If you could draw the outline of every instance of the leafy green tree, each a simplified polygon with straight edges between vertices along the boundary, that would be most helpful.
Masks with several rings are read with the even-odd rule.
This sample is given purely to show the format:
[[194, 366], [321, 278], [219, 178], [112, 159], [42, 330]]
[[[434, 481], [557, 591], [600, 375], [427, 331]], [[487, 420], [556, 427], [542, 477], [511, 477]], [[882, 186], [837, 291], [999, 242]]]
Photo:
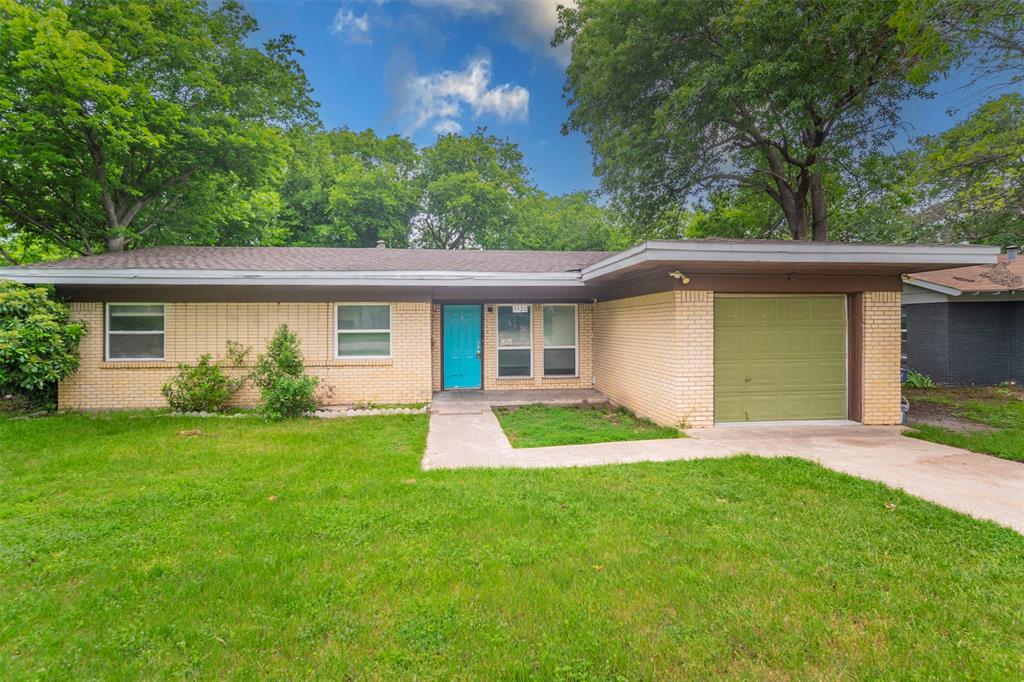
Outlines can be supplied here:
[[576, 8], [562, 8], [555, 43], [572, 42], [572, 59], [567, 71], [566, 91], [572, 110], [565, 128], [582, 132], [589, 141], [605, 188], [619, 199], [638, 220], [651, 220], [671, 206], [684, 206], [695, 197], [731, 187], [747, 187], [764, 194], [780, 207], [793, 239], [826, 239], [829, 220], [826, 179], [840, 159], [864, 155], [892, 136], [903, 100], [923, 93], [927, 72], [912, 83], [908, 76], [915, 63], [907, 43], [898, 39], [890, 22], [899, 5], [899, 0], [829, 0], [812, 4], [799, 0], [684, 0], [672, 2], [581, 0]]
[[517, 145], [479, 130], [470, 136], [448, 135], [439, 137], [435, 144], [422, 152], [422, 166], [418, 179], [422, 192], [422, 211], [413, 221], [417, 245], [428, 248], [457, 249], [501, 243], [504, 235], [514, 229], [518, 204], [530, 189], [522, 154]]
[[515, 219], [509, 230], [501, 232], [498, 241], [482, 244], [487, 248], [501, 248], [535, 250], [586, 251], [614, 250], [629, 247], [633, 236], [610, 209], [597, 204], [593, 195], [588, 192], [575, 192], [560, 196], [553, 196], [537, 190], [529, 193], [518, 202]]
[[79, 362], [77, 351], [78, 344], [85, 331], [84, 324], [69, 321], [67, 307], [51, 299], [44, 288], [30, 287], [0, 279], [0, 392], [20, 394], [41, 405], [52, 405], [55, 401], [56, 383], [77, 370]]
[[[290, 35], [269, 40], [259, 49], [246, 45], [258, 27], [235, 0], [227, 0], [211, 10], [200, 0], [114, 0], [83, 2], [0, 0], [0, 213], [22, 230], [43, 236], [71, 251], [87, 254], [102, 248], [115, 251], [144, 242], [153, 231], [175, 223], [184, 233], [219, 209], [220, 200], [211, 188], [228, 178], [244, 187], [259, 187], [277, 163], [284, 145], [281, 127], [317, 120], [305, 76], [294, 58], [297, 51]], [[180, 241], [180, 234], [163, 234], [160, 239]]]
[[965, 241], [998, 245], [1024, 243], [1024, 94], [1008, 94], [985, 103], [970, 117], [943, 133], [922, 138], [914, 150], [904, 156], [913, 169], [908, 181], [918, 194], [918, 236], [931, 241], [956, 242]]
[[289, 243], [307, 245], [344, 246], [372, 246], [381, 238], [394, 247], [409, 246], [411, 220], [420, 210], [420, 191], [415, 179], [419, 164], [419, 152], [412, 142], [396, 135], [380, 138], [371, 130], [356, 133], [345, 129], [329, 131], [296, 129], [289, 136], [292, 148], [285, 177], [280, 189], [283, 204], [281, 222]]

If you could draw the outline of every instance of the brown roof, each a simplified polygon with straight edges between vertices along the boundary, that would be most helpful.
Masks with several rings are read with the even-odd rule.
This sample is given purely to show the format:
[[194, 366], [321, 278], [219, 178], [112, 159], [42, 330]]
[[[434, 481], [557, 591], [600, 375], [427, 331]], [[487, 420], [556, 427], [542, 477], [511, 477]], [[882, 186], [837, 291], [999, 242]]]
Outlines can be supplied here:
[[1002, 253], [997, 264], [964, 267], [912, 274], [909, 278], [911, 284], [918, 280], [959, 290], [963, 292], [997, 292], [1024, 290], [1024, 256], [1020, 256], [1011, 261]]
[[279, 271], [421, 271], [553, 273], [577, 271], [608, 256], [609, 252], [460, 250], [300, 247], [231, 247], [165, 246], [41, 263], [32, 264], [32, 268], [216, 270]]

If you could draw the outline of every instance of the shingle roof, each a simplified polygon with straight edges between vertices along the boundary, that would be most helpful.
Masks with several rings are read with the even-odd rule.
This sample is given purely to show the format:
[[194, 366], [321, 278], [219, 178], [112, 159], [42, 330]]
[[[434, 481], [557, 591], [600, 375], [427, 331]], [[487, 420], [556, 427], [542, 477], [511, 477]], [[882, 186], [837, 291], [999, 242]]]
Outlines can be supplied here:
[[608, 256], [609, 252], [461, 250], [293, 247], [227, 247], [165, 246], [33, 264], [33, 268], [208, 270], [357, 272], [390, 271], [509, 272], [548, 273], [577, 271]]
[[964, 292], [1000, 292], [1024, 290], [1024, 257], [1019, 257], [1011, 261], [1004, 254], [999, 256], [998, 264], [963, 267], [920, 273], [916, 273], [908, 278], [911, 284], [917, 280], [955, 289]]

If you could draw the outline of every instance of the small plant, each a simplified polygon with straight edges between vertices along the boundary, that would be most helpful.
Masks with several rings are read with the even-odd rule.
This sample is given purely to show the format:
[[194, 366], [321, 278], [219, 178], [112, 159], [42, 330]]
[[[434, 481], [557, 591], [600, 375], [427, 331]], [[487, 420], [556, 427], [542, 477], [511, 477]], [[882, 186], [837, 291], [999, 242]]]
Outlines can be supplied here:
[[258, 355], [255, 367], [250, 376], [255, 385], [260, 388], [263, 401], [263, 410], [268, 417], [278, 419], [298, 417], [316, 408], [315, 392], [319, 379], [304, 374], [304, 364], [298, 336], [289, 330], [287, 325], [281, 325], [268, 345], [266, 353]]
[[51, 299], [45, 289], [0, 280], [0, 395], [15, 394], [33, 406], [51, 409], [56, 406], [56, 387], [58, 382], [73, 373], [80, 366], [77, 351], [79, 341], [85, 332], [84, 324], [70, 320], [67, 306]]
[[[171, 408], [179, 412], [222, 412], [228, 400], [245, 385], [246, 377], [232, 378], [228, 376], [219, 362], [214, 362], [210, 354], [203, 354], [194, 366], [184, 363], [178, 364], [178, 373], [160, 389]], [[233, 366], [241, 365], [248, 350], [233, 342], [229, 342], [227, 354]]]
[[917, 389], [925, 389], [934, 388], [936, 385], [934, 381], [928, 376], [914, 370], [910, 370], [907, 375], [904, 385], [905, 387]]

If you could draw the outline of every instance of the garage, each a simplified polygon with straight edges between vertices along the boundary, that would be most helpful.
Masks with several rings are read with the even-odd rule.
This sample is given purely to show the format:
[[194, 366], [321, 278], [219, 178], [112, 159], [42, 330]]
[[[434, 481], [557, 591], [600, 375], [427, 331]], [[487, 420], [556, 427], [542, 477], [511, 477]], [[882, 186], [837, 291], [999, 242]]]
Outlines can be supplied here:
[[716, 294], [714, 301], [715, 422], [845, 419], [847, 415], [847, 342], [846, 297], [842, 295], [738, 295]]

